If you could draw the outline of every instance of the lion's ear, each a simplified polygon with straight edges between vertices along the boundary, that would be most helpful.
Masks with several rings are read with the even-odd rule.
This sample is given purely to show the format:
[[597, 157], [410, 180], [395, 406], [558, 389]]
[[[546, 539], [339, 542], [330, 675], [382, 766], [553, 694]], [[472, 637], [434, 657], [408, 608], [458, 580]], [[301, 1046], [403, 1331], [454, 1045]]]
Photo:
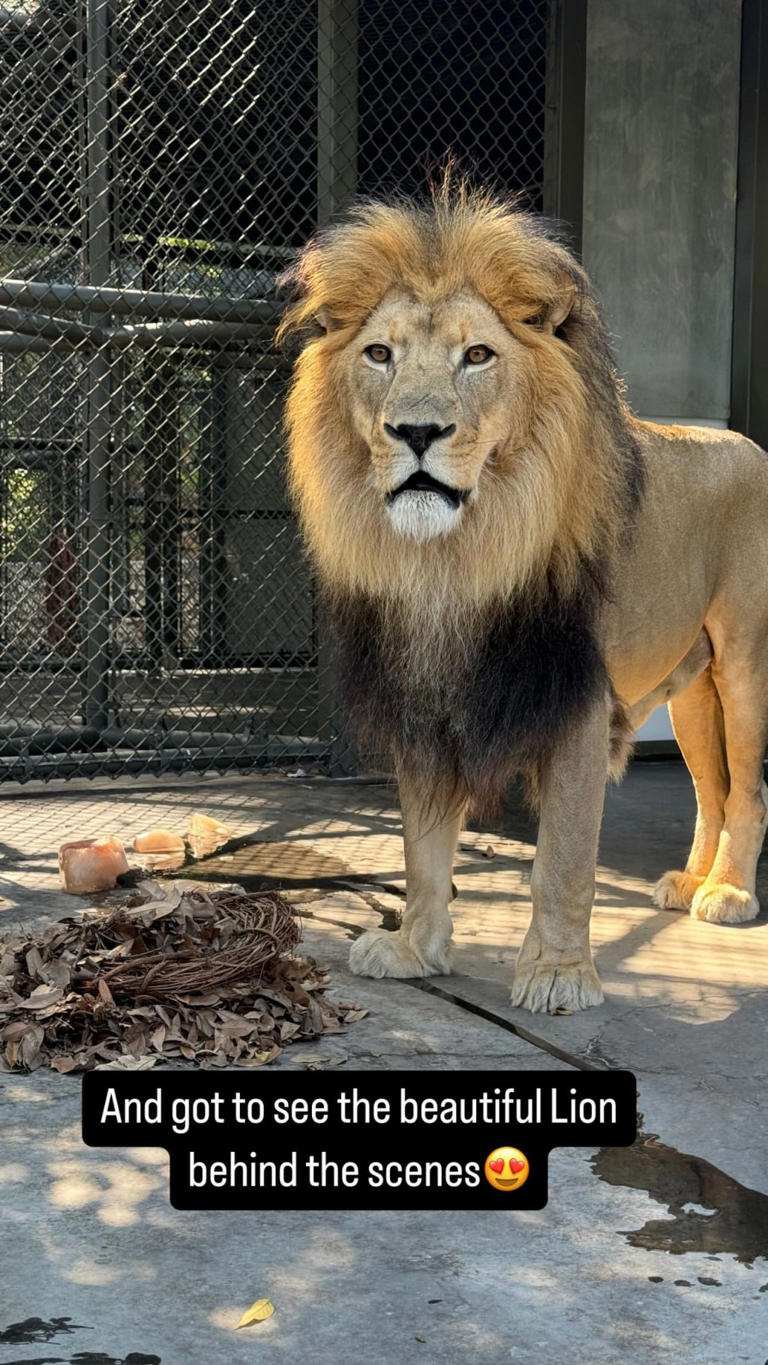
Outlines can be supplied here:
[[555, 331], [568, 317], [573, 307], [576, 297], [576, 286], [570, 283], [564, 287], [560, 296], [547, 310], [544, 316], [543, 324], [548, 330]]
[[327, 305], [323, 304], [315, 311], [314, 319], [317, 324], [324, 333], [328, 333], [336, 329], [337, 324], [330, 311]]
[[543, 303], [537, 311], [524, 318], [526, 324], [540, 331], [554, 334], [567, 318], [571, 311], [575, 301], [577, 292], [575, 284], [569, 283], [563, 285], [559, 297], [549, 303]]

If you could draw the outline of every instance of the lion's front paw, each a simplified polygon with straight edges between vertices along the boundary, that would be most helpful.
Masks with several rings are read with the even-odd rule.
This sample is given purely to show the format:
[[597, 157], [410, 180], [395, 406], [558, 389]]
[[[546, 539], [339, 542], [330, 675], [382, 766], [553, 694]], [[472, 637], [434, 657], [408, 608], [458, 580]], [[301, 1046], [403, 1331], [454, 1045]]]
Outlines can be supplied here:
[[753, 920], [759, 913], [759, 905], [755, 896], [746, 890], [726, 883], [708, 885], [704, 883], [694, 895], [691, 906], [691, 915], [695, 918], [714, 923], [734, 924]]
[[540, 963], [522, 967], [515, 973], [511, 994], [511, 1004], [535, 1012], [577, 1011], [603, 1002], [604, 996], [598, 976], [591, 962], [587, 961], [583, 963], [564, 965]]
[[408, 978], [445, 974], [450, 973], [450, 941], [434, 944], [423, 956], [414, 950], [404, 936], [402, 930], [392, 931], [376, 929], [363, 933], [352, 945], [349, 956], [349, 966], [354, 973], [377, 978], [389, 977]]
[[696, 892], [705, 880], [703, 876], [697, 876], [684, 871], [669, 871], [663, 875], [654, 888], [652, 899], [657, 906], [664, 909], [672, 909], [689, 910]]

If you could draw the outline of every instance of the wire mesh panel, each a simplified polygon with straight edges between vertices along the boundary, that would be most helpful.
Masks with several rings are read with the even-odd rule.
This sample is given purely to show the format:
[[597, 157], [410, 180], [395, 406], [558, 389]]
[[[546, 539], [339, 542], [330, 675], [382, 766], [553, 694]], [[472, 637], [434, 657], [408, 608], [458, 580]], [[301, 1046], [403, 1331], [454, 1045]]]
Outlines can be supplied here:
[[3, 167], [0, 196], [0, 779], [262, 764], [338, 765], [332, 660], [285, 493], [280, 420], [288, 367], [271, 345], [279, 310], [277, 278], [300, 244], [358, 193], [423, 190], [429, 172], [448, 151], [482, 180], [541, 208], [552, 99], [552, 17], [548, 0], [491, 0], [485, 4], [414, 0], [207, 0], [8, 0], [0, 6]]

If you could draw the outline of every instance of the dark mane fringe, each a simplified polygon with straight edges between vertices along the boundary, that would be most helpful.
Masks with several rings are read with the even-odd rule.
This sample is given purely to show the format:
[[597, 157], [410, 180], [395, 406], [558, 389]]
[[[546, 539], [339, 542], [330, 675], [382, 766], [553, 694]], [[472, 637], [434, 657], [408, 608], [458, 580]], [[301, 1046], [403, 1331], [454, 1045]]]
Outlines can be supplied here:
[[339, 643], [339, 669], [342, 703], [361, 748], [388, 755], [423, 791], [427, 802], [439, 791], [458, 802], [468, 798], [473, 811], [487, 814], [496, 810], [512, 777], [523, 776], [530, 799], [535, 800], [540, 770], [575, 720], [610, 689], [595, 631], [595, 617], [603, 592], [603, 576], [595, 565], [586, 566], [579, 590], [565, 600], [549, 581], [534, 598], [530, 593], [490, 609], [472, 632], [474, 647], [468, 651], [457, 642], [455, 670], [445, 668], [446, 659], [428, 687], [408, 673], [406, 637], [387, 618], [381, 604], [371, 599], [331, 598], [325, 602]]
[[571, 349], [577, 370], [588, 393], [593, 424], [596, 430], [610, 434], [618, 479], [618, 491], [621, 504], [619, 511], [626, 537], [631, 531], [642, 501], [645, 485], [645, 468], [639, 443], [635, 433], [635, 420], [628, 408], [625, 397], [625, 385], [618, 372], [607, 329], [585, 273], [574, 259], [568, 262], [571, 279], [576, 289], [576, 300], [568, 316], [556, 333]]

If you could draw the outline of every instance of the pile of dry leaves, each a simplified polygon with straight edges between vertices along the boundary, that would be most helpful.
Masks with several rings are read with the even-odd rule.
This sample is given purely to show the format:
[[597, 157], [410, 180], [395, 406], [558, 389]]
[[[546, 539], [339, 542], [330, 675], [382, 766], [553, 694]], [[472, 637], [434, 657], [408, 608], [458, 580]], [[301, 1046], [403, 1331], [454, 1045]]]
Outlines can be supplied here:
[[0, 1069], [35, 1069], [46, 1064], [63, 1073], [108, 1065], [140, 1070], [161, 1061], [193, 1060], [203, 1068], [232, 1065], [258, 1066], [272, 1061], [287, 1044], [341, 1031], [344, 1025], [367, 1013], [352, 1004], [331, 1001], [325, 993], [326, 975], [312, 962], [291, 955], [301, 935], [294, 909], [277, 893], [249, 894], [238, 888], [210, 892], [171, 883], [142, 882], [131, 895], [79, 917], [63, 919], [35, 937], [7, 937], [0, 942]]

